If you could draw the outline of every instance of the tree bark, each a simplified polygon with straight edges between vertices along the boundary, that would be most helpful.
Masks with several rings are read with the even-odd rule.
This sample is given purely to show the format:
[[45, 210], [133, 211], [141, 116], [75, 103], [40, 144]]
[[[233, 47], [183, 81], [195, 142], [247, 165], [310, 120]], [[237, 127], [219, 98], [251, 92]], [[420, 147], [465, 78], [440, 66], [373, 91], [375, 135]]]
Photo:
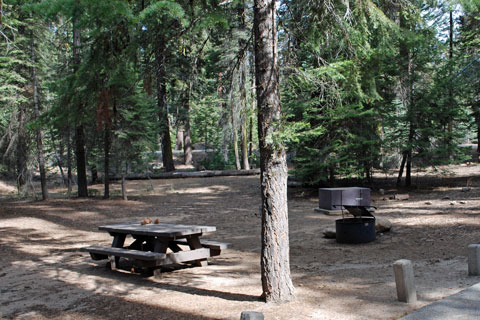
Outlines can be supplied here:
[[480, 162], [480, 101], [473, 105], [472, 107], [476, 125], [477, 147], [477, 150], [475, 162]]
[[398, 175], [396, 185], [399, 186], [400, 186], [402, 177], [403, 176], [403, 172], [405, 167], [405, 165], [407, 158], [407, 152], [404, 152], [402, 156], [401, 166], [400, 164], [400, 166]]
[[189, 110], [186, 110], [187, 114], [186, 115], [185, 123], [184, 140], [184, 164], [187, 165], [192, 165], [193, 163], [193, 150], [191, 141], [191, 137], [190, 120]]
[[[399, 51], [401, 61], [400, 66], [400, 98], [406, 110], [406, 119], [408, 123], [409, 129], [408, 139], [406, 148], [402, 152], [403, 157], [401, 166], [397, 180], [397, 184], [400, 183], [403, 172], [404, 165], [406, 164], [406, 174], [405, 176], [406, 186], [410, 186], [411, 182], [412, 149], [413, 148], [415, 133], [415, 115], [413, 103], [413, 97], [412, 62], [410, 50], [406, 42], [403, 38], [400, 42]], [[399, 20], [400, 28], [405, 30], [409, 29], [404, 13], [401, 10]]]
[[240, 81], [240, 94], [241, 106], [240, 119], [241, 123], [240, 127], [242, 159], [241, 166], [243, 170], [249, 170], [250, 168], [248, 160], [248, 150], [247, 127], [247, 74], [247, 60], [245, 55], [242, 60], [243, 60], [240, 66], [241, 70]]
[[[77, 106], [77, 110], [80, 120], [77, 120], [75, 131], [75, 148], [77, 171], [78, 197], [88, 197], [86, 166], [86, 147], [84, 127], [81, 120], [83, 117], [83, 106], [80, 101], [76, 101]], [[78, 28], [78, 9], [75, 9], [73, 27], [73, 62], [74, 74], [78, 71], [80, 64], [80, 31]]]
[[183, 125], [179, 124], [178, 123], [177, 128], [176, 141], [175, 150], [178, 151], [183, 149], [184, 141], [184, 129]]
[[[43, 148], [43, 133], [41, 129], [37, 127], [36, 131], [37, 153], [37, 159], [39, 167], [40, 177], [41, 181], [41, 185], [42, 199], [47, 200], [49, 196], [48, 193], [46, 177], [45, 162]], [[40, 114], [38, 87], [37, 71], [35, 66], [36, 62], [36, 56], [33, 35], [32, 33], [31, 46], [31, 56], [33, 64], [32, 71], [33, 89], [34, 111], [34, 116], [36, 121], [39, 118]]]
[[57, 150], [57, 147], [55, 141], [56, 140], [52, 130], [50, 130], [50, 134], [52, 141], [52, 143], [58, 168], [61, 174], [62, 180], [64, 184], [64, 186], [67, 186], [67, 179], [65, 176], [64, 170], [63, 169], [63, 165], [62, 161], [60, 157], [63, 156], [63, 148], [61, 145]]
[[73, 156], [72, 153], [71, 128], [68, 124], [66, 136], [67, 144], [67, 195], [68, 199], [71, 195], [72, 189], [73, 176], [72, 175], [72, 160]]
[[406, 167], [406, 174], [405, 185], [406, 187], [410, 187], [411, 185], [411, 177], [412, 159], [412, 153], [410, 149], [407, 154]]
[[97, 167], [94, 163], [90, 168], [91, 174], [91, 184], [96, 184], [98, 181], [98, 172]]
[[126, 201], [128, 200], [127, 193], [126, 185], [125, 174], [123, 174], [122, 177], [121, 185], [122, 195], [122, 200]]
[[228, 119], [228, 109], [224, 106], [228, 105], [223, 101], [224, 86], [223, 88], [222, 72], [218, 72], [217, 83], [218, 106], [221, 111], [222, 109], [222, 118], [221, 122], [222, 128], [222, 143], [221, 150], [224, 162], [228, 162], [229, 146], [229, 138], [227, 134], [228, 132], [228, 125], [229, 121], [224, 119]]
[[243, 120], [242, 118], [241, 132], [241, 136], [242, 156], [242, 169], [245, 170], [249, 170], [250, 168], [249, 160], [248, 155], [248, 148], [247, 127], [246, 118], [245, 116]]
[[111, 136], [111, 129], [106, 125], [105, 124], [104, 133], [104, 199], [109, 199], [110, 195], [109, 193], [110, 177], [109, 173], [110, 171], [110, 158]]
[[190, 99], [193, 87], [193, 79], [190, 78], [188, 91], [185, 104], [184, 105], [185, 112], [184, 127], [184, 165], [193, 165], [193, 150], [191, 140], [190, 114]]
[[22, 187], [26, 184], [27, 162], [27, 154], [26, 133], [25, 122], [26, 124], [25, 115], [25, 110], [23, 105], [20, 105], [18, 112], [18, 126], [17, 149], [16, 156], [17, 178], [17, 183], [19, 191], [21, 187]]
[[254, 167], [253, 158], [253, 116], [251, 116], [249, 120], [248, 140], [248, 159], [250, 168]]
[[279, 141], [274, 141], [274, 135], [277, 130], [280, 120], [280, 100], [278, 84], [279, 78], [277, 62], [277, 51], [275, 19], [276, 15], [275, 0], [255, 0], [254, 5], [255, 59], [257, 101], [258, 109], [258, 128], [261, 164], [262, 227], [261, 279], [262, 279], [263, 296], [267, 302], [284, 302], [294, 299], [295, 291], [290, 275], [289, 254], [288, 218], [287, 193], [287, 178], [286, 153], [284, 148]]
[[[254, 68], [251, 68], [253, 73], [252, 74], [252, 100], [251, 107], [252, 115], [250, 116], [249, 125], [249, 131], [248, 144], [249, 146], [248, 151], [248, 155], [250, 166], [251, 167], [255, 166], [254, 165], [253, 160], [254, 162], [253, 151], [253, 142], [254, 120], [254, 115], [253, 117], [254, 112], [253, 112], [256, 108], [256, 102], [254, 98], [256, 94], [255, 89], [256, 91], [255, 84], [255, 77]], [[255, 63], [251, 63], [252, 66]]]
[[[453, 38], [454, 34], [453, 32], [454, 26], [453, 13], [451, 9], [449, 12], [449, 60], [450, 64], [454, 64], [453, 63], [453, 51], [454, 45]], [[451, 135], [453, 130], [453, 124], [452, 117], [448, 116], [447, 135], [447, 145], [450, 150], [450, 148], [452, 143], [452, 139]], [[448, 85], [449, 108], [453, 110], [455, 104], [452, 87]], [[450, 68], [450, 77], [452, 76], [451, 74], [453, 70], [453, 66], [451, 65]]]
[[157, 41], [155, 55], [156, 69], [157, 101], [159, 116], [160, 128], [160, 132], [162, 143], [162, 153], [163, 165], [168, 173], [175, 170], [171, 143], [170, 131], [170, 127], [168, 115], [168, 107], [166, 99], [166, 73], [164, 39], [158, 39]]
[[238, 147], [238, 131], [236, 126], [234, 117], [233, 106], [232, 107], [232, 119], [233, 139], [233, 147], [235, 159], [236, 170], [240, 170], [241, 168], [239, 152]]

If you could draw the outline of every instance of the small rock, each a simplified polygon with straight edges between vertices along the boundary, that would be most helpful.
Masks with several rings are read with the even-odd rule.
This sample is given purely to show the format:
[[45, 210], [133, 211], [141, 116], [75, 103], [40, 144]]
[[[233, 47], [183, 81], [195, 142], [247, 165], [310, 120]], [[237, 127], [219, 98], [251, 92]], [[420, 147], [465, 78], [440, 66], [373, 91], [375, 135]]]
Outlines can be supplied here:
[[456, 201], [452, 201], [451, 200], [450, 205], [455, 205], [456, 203]]
[[385, 218], [378, 218], [377, 216], [376, 221], [376, 226], [375, 224], [376, 232], [378, 233], [382, 233], [390, 231], [392, 227], [392, 225], [391, 221]]
[[382, 195], [386, 194], [385, 193], [385, 190], [383, 189], [379, 189], [379, 193]]
[[324, 238], [331, 239], [335, 239], [336, 237], [336, 229], [334, 228], [329, 228], [325, 229], [323, 233], [324, 237]]
[[471, 187], [463, 187], [461, 191], [463, 192], [467, 192], [471, 191]]
[[441, 199], [443, 200], [448, 200], [451, 198], [448, 196], [446, 196]]
[[459, 201], [460, 204], [466, 204], [468, 202], [464, 201]]
[[432, 202], [430, 201], [426, 201], [425, 204], [428, 205], [432, 205]]

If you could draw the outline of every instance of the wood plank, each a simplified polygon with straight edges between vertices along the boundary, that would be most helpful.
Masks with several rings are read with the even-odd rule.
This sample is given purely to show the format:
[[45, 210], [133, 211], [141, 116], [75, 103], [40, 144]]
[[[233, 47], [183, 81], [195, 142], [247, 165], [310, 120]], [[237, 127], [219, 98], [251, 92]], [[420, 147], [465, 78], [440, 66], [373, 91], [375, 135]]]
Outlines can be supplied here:
[[176, 264], [184, 262], [196, 261], [206, 259], [210, 257], [210, 249], [206, 248], [200, 248], [202, 249], [197, 249], [185, 251], [181, 251], [173, 253], [168, 253], [165, 258], [157, 262], [157, 266], [158, 265]]
[[156, 261], [161, 260], [166, 258], [166, 254], [164, 253], [149, 252], [122, 248], [107, 247], [95, 246], [92, 246], [81, 249], [84, 251], [100, 255], [104, 255], [120, 257], [135, 259], [151, 261]]
[[98, 230], [106, 231], [113, 235], [118, 234], [131, 234], [137, 236], [152, 236], [170, 238], [183, 237], [191, 235], [199, 235], [216, 231], [216, 226], [179, 225], [177, 224], [151, 224], [143, 225], [139, 222], [134, 222], [128, 223], [108, 225], [100, 226]]
[[[204, 240], [202, 239], [200, 240], [202, 247], [209, 248], [211, 256], [217, 256], [221, 254], [221, 251], [226, 249], [230, 247], [232, 243], [227, 243], [210, 240]], [[187, 239], [179, 239], [174, 242], [181, 245], [188, 245]]]
[[[187, 237], [187, 241], [189, 246], [191, 250], [200, 249], [202, 248], [202, 246], [198, 236], [194, 235], [190, 237]], [[201, 260], [197, 260], [195, 261], [197, 266], [207, 266], [208, 264], [207, 260], [205, 259]], [[210, 254], [210, 249], [208, 249], [209, 251], [209, 256]]]

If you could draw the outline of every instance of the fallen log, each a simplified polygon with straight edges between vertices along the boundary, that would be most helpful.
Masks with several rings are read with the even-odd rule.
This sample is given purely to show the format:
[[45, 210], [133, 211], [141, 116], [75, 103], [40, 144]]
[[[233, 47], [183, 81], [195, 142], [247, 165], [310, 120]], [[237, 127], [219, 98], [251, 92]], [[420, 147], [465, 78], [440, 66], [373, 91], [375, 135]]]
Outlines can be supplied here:
[[[187, 178], [216, 177], [221, 176], [242, 176], [255, 175], [260, 174], [260, 169], [252, 169], [250, 170], [216, 170], [194, 171], [181, 171], [169, 172], [154, 174], [131, 174], [125, 175], [125, 180], [135, 180], [158, 179], [164, 179]], [[110, 177], [110, 180], [121, 180], [123, 176], [117, 175]]]

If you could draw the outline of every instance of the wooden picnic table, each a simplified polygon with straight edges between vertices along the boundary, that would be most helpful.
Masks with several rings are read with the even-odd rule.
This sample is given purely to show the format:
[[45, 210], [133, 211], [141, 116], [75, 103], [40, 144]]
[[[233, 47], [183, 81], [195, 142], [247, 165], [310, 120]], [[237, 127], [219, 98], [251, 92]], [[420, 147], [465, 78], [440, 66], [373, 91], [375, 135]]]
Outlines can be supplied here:
[[[199, 266], [207, 266], [207, 258], [220, 254], [222, 249], [226, 249], [230, 244], [213, 241], [200, 240], [200, 236], [217, 231], [215, 226], [182, 225], [180, 224], [145, 224], [143, 225], [139, 222], [105, 225], [98, 227], [98, 229], [109, 233], [113, 238], [111, 247], [92, 246], [82, 249], [90, 253], [92, 259], [97, 260], [108, 259], [112, 270], [116, 270], [119, 266], [120, 258], [124, 258], [132, 262], [133, 266], [145, 267], [154, 269], [166, 265], [177, 264], [185, 262], [192, 262]], [[125, 244], [127, 237], [132, 238], [133, 242], [126, 246]]]

